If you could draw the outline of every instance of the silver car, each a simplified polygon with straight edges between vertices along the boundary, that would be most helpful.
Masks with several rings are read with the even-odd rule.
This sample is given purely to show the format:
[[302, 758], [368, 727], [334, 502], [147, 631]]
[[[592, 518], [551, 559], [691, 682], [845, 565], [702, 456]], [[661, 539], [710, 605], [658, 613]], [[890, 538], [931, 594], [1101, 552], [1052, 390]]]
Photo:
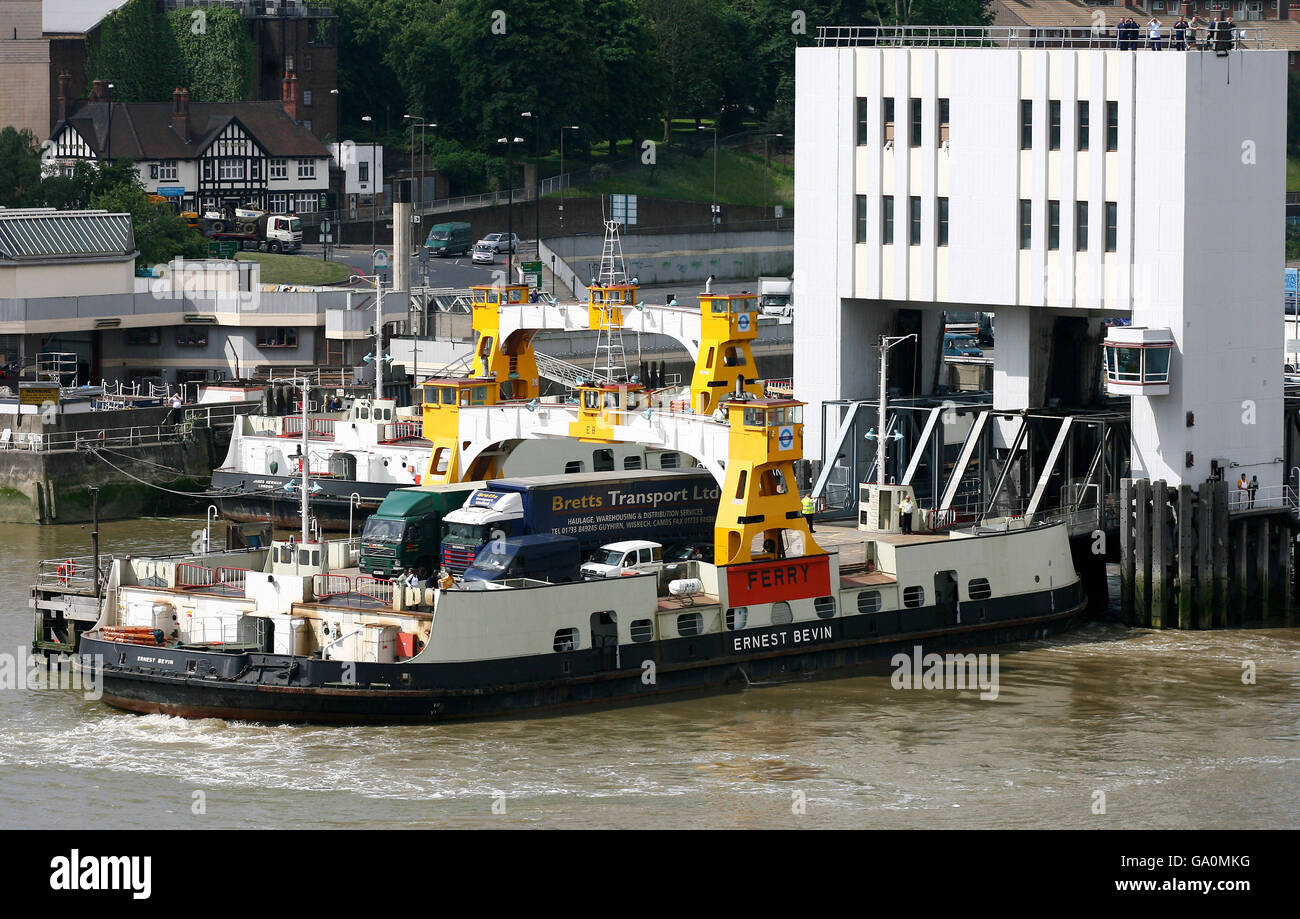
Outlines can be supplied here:
[[505, 233], [493, 233], [485, 236], [476, 243], [476, 247], [489, 246], [496, 253], [507, 251], [514, 254], [517, 250], [519, 240], [517, 234]]
[[496, 259], [496, 250], [489, 244], [480, 241], [474, 248], [472, 252], [472, 264], [485, 264], [490, 265], [495, 263]]

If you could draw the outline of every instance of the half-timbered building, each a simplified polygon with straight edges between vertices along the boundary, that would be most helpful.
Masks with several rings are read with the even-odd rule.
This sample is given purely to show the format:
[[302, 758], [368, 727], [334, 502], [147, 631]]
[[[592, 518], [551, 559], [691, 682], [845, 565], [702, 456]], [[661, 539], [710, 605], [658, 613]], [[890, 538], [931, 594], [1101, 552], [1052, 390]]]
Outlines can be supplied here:
[[61, 116], [52, 133], [46, 159], [48, 169], [70, 170], [77, 160], [128, 159], [134, 162], [145, 190], [171, 199], [180, 210], [201, 212], [229, 205], [260, 208], [276, 213], [309, 213], [322, 209], [329, 184], [330, 151], [297, 118], [297, 79], [292, 73], [284, 76], [282, 102], [191, 103], [188, 89], [175, 89], [171, 103], [113, 103], [106, 84], [97, 80], [91, 98], [70, 103], [61, 91], [59, 102]]

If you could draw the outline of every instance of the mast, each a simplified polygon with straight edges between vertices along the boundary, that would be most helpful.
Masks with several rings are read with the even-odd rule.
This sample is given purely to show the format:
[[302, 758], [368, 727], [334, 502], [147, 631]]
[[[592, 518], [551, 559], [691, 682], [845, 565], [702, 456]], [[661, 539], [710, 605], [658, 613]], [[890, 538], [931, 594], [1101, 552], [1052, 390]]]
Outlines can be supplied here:
[[301, 411], [302, 423], [301, 460], [300, 467], [301, 477], [300, 488], [301, 492], [300, 499], [301, 529], [300, 542], [305, 545], [308, 541], [309, 525], [308, 491], [309, 485], [309, 461], [308, 457], [309, 439], [309, 428], [308, 405], [309, 379], [304, 376], [302, 380], [302, 396]]
[[907, 335], [891, 337], [882, 334], [880, 340], [880, 372], [877, 432], [876, 438], [878, 450], [877, 457], [877, 485], [883, 488], [886, 483], [887, 448], [888, 439], [886, 435], [888, 397], [887, 392], [887, 356], [890, 348], [905, 341], [916, 338], [915, 332]]
[[375, 400], [383, 399], [383, 346], [382, 337], [384, 288], [382, 275], [377, 274], [375, 280], [378, 293], [376, 298], [375, 349], [374, 359], [375, 365]]

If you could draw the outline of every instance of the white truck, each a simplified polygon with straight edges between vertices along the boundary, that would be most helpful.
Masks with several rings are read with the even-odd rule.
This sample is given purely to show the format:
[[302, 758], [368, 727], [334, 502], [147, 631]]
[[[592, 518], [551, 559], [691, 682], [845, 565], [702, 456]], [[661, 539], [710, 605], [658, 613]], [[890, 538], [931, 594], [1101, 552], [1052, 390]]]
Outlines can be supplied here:
[[793, 279], [782, 277], [759, 277], [759, 305], [761, 314], [782, 317], [792, 316], [793, 310]]
[[297, 216], [271, 214], [257, 209], [227, 208], [206, 212], [193, 223], [203, 236], [213, 240], [238, 242], [241, 249], [265, 250], [270, 253], [297, 252], [302, 248], [302, 221]]

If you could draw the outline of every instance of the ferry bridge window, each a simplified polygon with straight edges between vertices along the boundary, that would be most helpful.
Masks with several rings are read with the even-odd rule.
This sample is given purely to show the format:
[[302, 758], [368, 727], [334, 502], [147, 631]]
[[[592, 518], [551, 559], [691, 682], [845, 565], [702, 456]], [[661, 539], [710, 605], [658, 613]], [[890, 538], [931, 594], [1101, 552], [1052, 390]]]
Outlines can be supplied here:
[[598, 409], [600, 404], [599, 400], [600, 396], [599, 392], [594, 390], [583, 390], [583, 408], [591, 410]]
[[482, 405], [486, 403], [487, 395], [487, 386], [475, 386], [471, 388], [471, 404], [476, 405]]
[[757, 408], [745, 407], [743, 414], [743, 422], [745, 426], [760, 427], [764, 427], [764, 410]]
[[630, 633], [632, 641], [640, 643], [651, 641], [653, 638], [654, 629], [652, 620], [648, 619], [633, 620], [630, 624]]
[[564, 652], [577, 650], [579, 642], [579, 633], [577, 628], [564, 628], [556, 631], [553, 644], [553, 648], [555, 652]]
[[698, 612], [680, 613], [677, 618], [677, 630], [680, 637], [693, 637], [702, 634], [702, 615]]
[[725, 622], [727, 630], [738, 630], [746, 628], [748, 608], [743, 606], [735, 608], [728, 608], [725, 614]]
[[754, 310], [753, 298], [734, 298], [730, 300], [731, 306], [731, 312], [735, 313], [750, 312]]
[[595, 472], [610, 471], [614, 471], [615, 467], [614, 458], [612, 449], [602, 449], [593, 451], [593, 468]]
[[440, 398], [441, 404], [452, 405], [456, 404], [457, 398], [457, 389], [454, 387], [440, 387], [441, 394]]
[[991, 587], [987, 578], [973, 578], [968, 583], [968, 595], [971, 600], [984, 600], [991, 597]]
[[916, 608], [922, 606], [925, 600], [925, 592], [923, 586], [911, 586], [904, 589], [903, 594], [903, 600], [904, 606], [911, 608]]
[[1168, 371], [1171, 348], [1149, 348], [1144, 350], [1145, 363], [1144, 382], [1149, 383], [1162, 383], [1168, 381]]
[[824, 619], [834, 618], [836, 610], [836, 602], [834, 597], [830, 596], [823, 596], [815, 599], [814, 606], [817, 616]]
[[862, 591], [857, 596], [857, 604], [858, 612], [864, 614], [878, 612], [882, 607], [882, 601], [880, 591]]
[[728, 313], [728, 305], [726, 300], [722, 299], [714, 299], [712, 302], [712, 312], [716, 314]]
[[784, 601], [778, 601], [772, 605], [771, 612], [771, 623], [775, 625], [792, 623], [793, 619], [792, 610], [788, 603]]

